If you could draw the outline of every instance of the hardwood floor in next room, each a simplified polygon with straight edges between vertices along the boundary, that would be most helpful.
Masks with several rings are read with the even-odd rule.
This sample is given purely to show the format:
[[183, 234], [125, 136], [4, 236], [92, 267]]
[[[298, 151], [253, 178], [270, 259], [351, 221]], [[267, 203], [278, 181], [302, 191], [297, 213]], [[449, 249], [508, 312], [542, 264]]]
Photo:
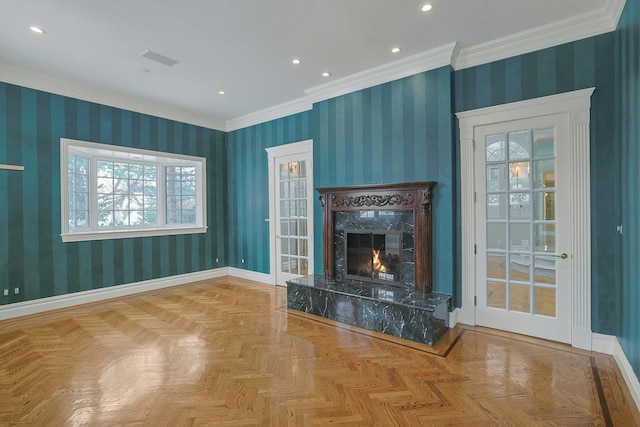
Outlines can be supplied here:
[[640, 425], [640, 415], [612, 356], [576, 350], [565, 345], [482, 328], [455, 327], [433, 348], [286, 310], [286, 289], [227, 277], [0, 322], [0, 426], [199, 426], [212, 425], [255, 426], [300, 426], [323, 425], [356, 426], [437, 426], [450, 425], [487, 426], [596, 425], [629, 426]]

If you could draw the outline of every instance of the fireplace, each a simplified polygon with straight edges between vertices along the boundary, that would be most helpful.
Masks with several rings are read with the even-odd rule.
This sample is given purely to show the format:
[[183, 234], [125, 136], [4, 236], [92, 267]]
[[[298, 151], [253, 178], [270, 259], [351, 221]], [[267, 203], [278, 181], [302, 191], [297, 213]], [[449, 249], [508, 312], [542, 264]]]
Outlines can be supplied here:
[[352, 230], [345, 230], [345, 262], [347, 279], [368, 281], [370, 282], [400, 286], [402, 282], [402, 233], [397, 231], [377, 230]]
[[325, 277], [340, 280], [354, 280], [402, 287], [412, 291], [430, 292], [432, 287], [431, 242], [431, 201], [433, 182], [414, 183], [317, 189], [324, 209], [324, 245], [323, 256]]
[[451, 295], [432, 292], [431, 263], [431, 207], [433, 182], [418, 183], [318, 189], [323, 210], [324, 240], [323, 254], [324, 275], [305, 276], [287, 281], [287, 308], [327, 318], [373, 331], [432, 345], [448, 330]]

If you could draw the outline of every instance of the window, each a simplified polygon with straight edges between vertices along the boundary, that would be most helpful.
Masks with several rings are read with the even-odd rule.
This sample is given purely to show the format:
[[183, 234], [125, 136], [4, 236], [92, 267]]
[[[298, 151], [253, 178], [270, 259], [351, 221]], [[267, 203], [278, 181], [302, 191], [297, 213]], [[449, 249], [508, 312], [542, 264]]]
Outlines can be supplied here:
[[61, 143], [62, 238], [64, 242], [206, 232], [206, 159], [198, 157], [181, 155], [72, 140], [62, 138]]

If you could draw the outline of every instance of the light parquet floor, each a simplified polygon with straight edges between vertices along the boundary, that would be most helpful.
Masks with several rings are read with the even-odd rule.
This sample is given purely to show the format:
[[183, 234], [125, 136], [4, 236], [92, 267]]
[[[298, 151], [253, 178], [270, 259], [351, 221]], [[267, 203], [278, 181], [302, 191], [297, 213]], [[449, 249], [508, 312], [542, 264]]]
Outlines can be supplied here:
[[567, 346], [486, 329], [456, 327], [433, 348], [354, 328], [286, 309], [286, 289], [227, 277], [18, 319], [0, 322], [0, 426], [427, 426], [553, 426], [557, 425], [596, 426], [640, 426], [640, 417], [613, 357], [573, 349]]

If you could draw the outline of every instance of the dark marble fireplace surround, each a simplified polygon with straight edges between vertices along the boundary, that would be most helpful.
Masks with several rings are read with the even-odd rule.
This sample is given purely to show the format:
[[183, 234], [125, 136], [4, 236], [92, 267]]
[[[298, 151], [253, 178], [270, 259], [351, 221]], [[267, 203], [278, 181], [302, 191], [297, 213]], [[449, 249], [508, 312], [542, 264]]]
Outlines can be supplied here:
[[[431, 292], [432, 282], [431, 204], [434, 182], [419, 182], [415, 183], [317, 189], [323, 209], [323, 257], [324, 275], [313, 275], [287, 281], [287, 304], [289, 308], [320, 316], [366, 329], [432, 345], [442, 336], [449, 326], [450, 295]], [[355, 280], [351, 276], [347, 277], [345, 241], [346, 233], [359, 230], [363, 233], [379, 233], [387, 231], [402, 236], [401, 260], [401, 281], [385, 280]]]

